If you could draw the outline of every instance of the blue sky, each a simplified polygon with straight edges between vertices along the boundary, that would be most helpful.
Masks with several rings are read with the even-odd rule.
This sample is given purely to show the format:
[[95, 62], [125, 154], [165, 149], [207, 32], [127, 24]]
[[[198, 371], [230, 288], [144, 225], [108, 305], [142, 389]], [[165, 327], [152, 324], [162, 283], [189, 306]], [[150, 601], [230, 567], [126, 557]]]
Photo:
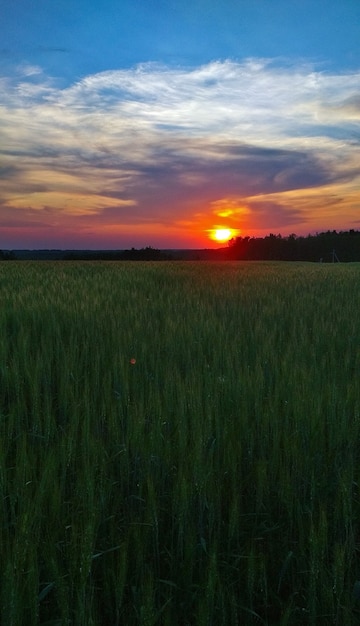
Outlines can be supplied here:
[[201, 247], [214, 244], [209, 238], [217, 228], [230, 228], [234, 234], [259, 235], [273, 232], [305, 234], [326, 229], [360, 228], [359, 130], [360, 112], [360, 1], [308, 0], [179, 1], [147, 0], [100, 1], [0, 0], [0, 248], [35, 247], [125, 247], [149, 245], [160, 247]]

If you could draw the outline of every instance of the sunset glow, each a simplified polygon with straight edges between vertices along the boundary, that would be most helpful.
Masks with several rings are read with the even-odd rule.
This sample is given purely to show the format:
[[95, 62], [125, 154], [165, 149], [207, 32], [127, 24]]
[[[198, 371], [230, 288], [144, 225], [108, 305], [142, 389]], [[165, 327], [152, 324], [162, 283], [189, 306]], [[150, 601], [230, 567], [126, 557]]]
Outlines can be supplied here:
[[273, 3], [260, 2], [254, 19], [254, 3], [213, 2], [211, 11], [201, 11], [191, 2], [163, 3], [159, 12], [155, 2], [109, 1], [94, 0], [91, 12], [85, 0], [77, 1], [75, 18], [61, 0], [32, 11], [32, 3], [9, 3], [0, 23], [2, 54], [0, 58], [0, 249], [38, 248], [121, 249], [151, 246], [162, 249], [216, 247], [237, 236], [263, 236], [273, 233], [305, 235], [326, 230], [359, 229], [360, 180], [358, 158], [360, 59], [360, 2], [326, 1], [328, 20], [325, 24], [321, 3], [311, 3], [311, 21], [308, 17], [308, 0], [290, 5], [283, 0], [275, 0], [279, 10], [273, 16]]

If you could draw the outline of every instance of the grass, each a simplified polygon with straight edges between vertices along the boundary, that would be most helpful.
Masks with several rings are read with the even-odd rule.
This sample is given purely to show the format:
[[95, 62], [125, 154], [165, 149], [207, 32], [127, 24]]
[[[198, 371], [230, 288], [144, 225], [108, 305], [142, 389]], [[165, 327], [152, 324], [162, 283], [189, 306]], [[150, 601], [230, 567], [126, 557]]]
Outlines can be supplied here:
[[360, 367], [360, 264], [210, 263], [0, 262], [0, 484], [2, 501], [0, 524], [0, 557], [1, 623], [11, 626], [90, 626], [104, 625], [223, 626], [250, 625], [287, 626], [327, 624], [345, 626], [359, 623]]

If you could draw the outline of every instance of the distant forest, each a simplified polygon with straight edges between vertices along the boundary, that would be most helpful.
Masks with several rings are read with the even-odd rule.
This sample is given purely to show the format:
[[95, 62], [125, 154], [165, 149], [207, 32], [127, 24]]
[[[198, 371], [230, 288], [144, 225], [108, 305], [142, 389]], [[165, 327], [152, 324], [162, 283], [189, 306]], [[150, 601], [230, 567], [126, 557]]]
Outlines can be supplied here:
[[233, 260], [273, 260], [296, 261], [327, 262], [349, 262], [360, 261], [360, 231], [352, 230], [338, 232], [334, 230], [319, 233], [315, 235], [299, 236], [292, 234], [286, 237], [280, 235], [270, 234], [264, 238], [238, 237], [229, 242], [230, 255]]
[[237, 237], [229, 241], [228, 246], [220, 249], [188, 250], [160, 250], [149, 246], [141, 249], [117, 250], [28, 250], [0, 251], [0, 260], [103, 260], [130, 261], [209, 260], [255, 260], [329, 262], [360, 262], [360, 231], [352, 229], [348, 231], [328, 231], [306, 236], [298, 236], [294, 234], [284, 237], [279, 234], [270, 234], [264, 237]]

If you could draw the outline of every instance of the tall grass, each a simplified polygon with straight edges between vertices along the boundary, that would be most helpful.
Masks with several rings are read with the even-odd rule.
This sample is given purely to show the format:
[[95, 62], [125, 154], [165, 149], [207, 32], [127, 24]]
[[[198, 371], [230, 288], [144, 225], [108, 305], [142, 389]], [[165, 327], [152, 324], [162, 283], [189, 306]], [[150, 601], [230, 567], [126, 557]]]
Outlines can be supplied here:
[[125, 625], [204, 626], [332, 624], [345, 626], [359, 623], [358, 582], [360, 578], [359, 546], [360, 422], [360, 266], [265, 263], [85, 263], [0, 263], [0, 454], [1, 520], [0, 556], [1, 622], [8, 626]]

